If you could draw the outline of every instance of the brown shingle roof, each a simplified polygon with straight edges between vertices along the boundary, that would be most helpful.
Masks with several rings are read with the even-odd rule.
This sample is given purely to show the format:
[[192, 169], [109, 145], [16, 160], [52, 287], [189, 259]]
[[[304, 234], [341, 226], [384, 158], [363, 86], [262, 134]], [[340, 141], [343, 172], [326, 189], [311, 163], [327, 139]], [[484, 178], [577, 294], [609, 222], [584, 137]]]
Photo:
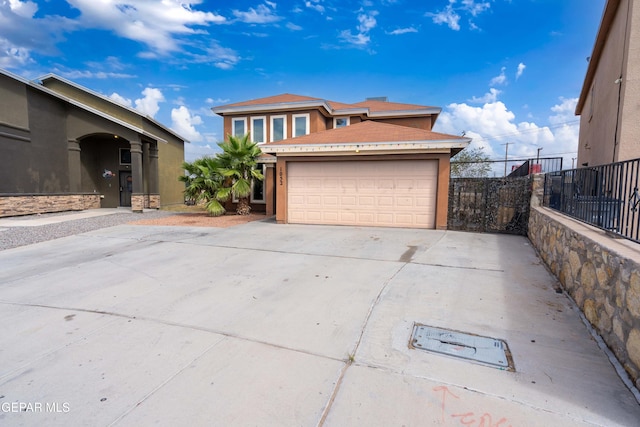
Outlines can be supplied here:
[[334, 110], [359, 109], [366, 109], [372, 113], [396, 112], [403, 111], [421, 111], [436, 108], [433, 107], [411, 104], [396, 103], [392, 102], [373, 100], [369, 100], [353, 104], [337, 102], [324, 99], [285, 93], [283, 94], [246, 101], [214, 107], [213, 110], [218, 112], [218, 114], [226, 109], [238, 107], [253, 107], [268, 106], [272, 109], [275, 104], [284, 104], [300, 102], [317, 102], [318, 106], [323, 104], [327, 105]]
[[236, 103], [223, 105], [218, 107], [219, 108], [246, 106], [257, 105], [263, 105], [283, 103], [299, 102], [308, 101], [323, 101], [322, 99], [286, 93], [273, 96], [255, 99], [247, 101]]
[[351, 104], [351, 108], [355, 108], [359, 107], [364, 108], [369, 108], [370, 112], [393, 111], [400, 111], [421, 110], [434, 107], [410, 104], [397, 103], [385, 101], [367, 100], [359, 103]]
[[275, 145], [331, 144], [364, 143], [393, 142], [430, 141], [455, 140], [466, 141], [469, 139], [458, 136], [434, 132], [410, 127], [372, 121], [365, 121], [356, 124], [336, 129], [332, 129], [314, 133], [303, 136], [265, 144], [266, 146]]

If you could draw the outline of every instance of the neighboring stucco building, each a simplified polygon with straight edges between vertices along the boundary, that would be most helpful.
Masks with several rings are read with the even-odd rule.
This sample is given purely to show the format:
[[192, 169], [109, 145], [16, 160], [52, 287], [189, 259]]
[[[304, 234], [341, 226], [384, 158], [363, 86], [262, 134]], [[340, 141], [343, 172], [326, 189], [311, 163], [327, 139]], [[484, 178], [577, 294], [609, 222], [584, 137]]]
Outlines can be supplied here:
[[181, 165], [184, 159], [184, 138], [149, 117], [51, 73], [37, 81], [29, 81], [0, 69], [0, 216], [5, 216], [93, 208], [129, 206], [135, 211], [183, 202], [184, 185], [178, 181], [178, 176], [183, 173]]
[[576, 115], [581, 115], [577, 166], [593, 166], [626, 160], [640, 158], [640, 2], [633, 0], [607, 0], [576, 110]]
[[274, 96], [216, 107], [212, 111], [224, 117], [224, 135], [242, 136], [248, 133], [253, 141], [259, 143], [263, 153], [265, 180], [260, 191], [254, 191], [261, 199], [251, 198], [254, 205], [262, 203], [267, 214], [275, 214], [278, 223], [332, 224], [446, 229], [450, 158], [469, 144], [471, 139], [431, 132], [441, 108], [389, 102], [382, 98], [375, 98], [353, 104], [338, 103], [324, 99], [288, 94]]

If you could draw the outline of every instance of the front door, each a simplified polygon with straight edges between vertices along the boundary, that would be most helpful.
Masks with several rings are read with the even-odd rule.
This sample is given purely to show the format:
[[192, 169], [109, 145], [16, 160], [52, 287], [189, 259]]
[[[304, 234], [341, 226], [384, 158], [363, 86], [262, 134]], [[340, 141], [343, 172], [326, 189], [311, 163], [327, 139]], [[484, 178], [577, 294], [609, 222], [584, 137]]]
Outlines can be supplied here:
[[120, 206], [131, 207], [132, 181], [132, 173], [129, 171], [119, 171], [119, 180], [120, 202]]

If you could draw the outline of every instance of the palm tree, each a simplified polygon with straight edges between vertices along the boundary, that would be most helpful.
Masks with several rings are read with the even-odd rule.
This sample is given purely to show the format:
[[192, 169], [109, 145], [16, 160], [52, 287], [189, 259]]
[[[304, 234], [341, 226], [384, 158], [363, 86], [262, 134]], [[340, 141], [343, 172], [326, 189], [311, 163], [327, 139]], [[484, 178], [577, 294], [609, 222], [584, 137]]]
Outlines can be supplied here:
[[222, 176], [229, 179], [224, 188], [218, 191], [219, 200], [226, 200], [232, 195], [239, 199], [236, 211], [237, 215], [248, 215], [250, 211], [249, 197], [251, 193], [251, 184], [252, 180], [258, 180], [262, 181], [264, 178], [257, 166], [257, 159], [260, 155], [261, 151], [257, 144], [249, 141], [249, 135], [240, 138], [229, 135], [228, 140], [218, 144], [223, 152], [217, 155], [220, 163], [218, 171]]
[[180, 181], [185, 182], [186, 188], [184, 192], [186, 199], [195, 203], [205, 202], [205, 207], [211, 216], [219, 216], [225, 213], [226, 210], [220, 202], [221, 200], [219, 193], [225, 183], [225, 179], [219, 172], [221, 164], [218, 158], [204, 157], [191, 162], [182, 162], [182, 168], [186, 170], [187, 174], [179, 177]]

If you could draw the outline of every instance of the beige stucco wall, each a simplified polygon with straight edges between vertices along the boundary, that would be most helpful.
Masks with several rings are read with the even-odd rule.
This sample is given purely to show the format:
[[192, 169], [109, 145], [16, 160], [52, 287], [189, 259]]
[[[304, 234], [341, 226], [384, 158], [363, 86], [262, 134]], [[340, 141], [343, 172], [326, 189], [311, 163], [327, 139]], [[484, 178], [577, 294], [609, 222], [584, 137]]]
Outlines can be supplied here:
[[[608, 31], [605, 43], [600, 57], [591, 60], [597, 61], [595, 73], [582, 109], [581, 117], [577, 167], [587, 164], [591, 166], [598, 165], [640, 157], [640, 121], [638, 117], [640, 109], [640, 5], [633, 5], [633, 0], [621, 0], [612, 23]], [[603, 27], [600, 32], [608, 30]], [[616, 83], [621, 75], [621, 81]]]
[[106, 113], [113, 117], [117, 118], [138, 127], [142, 127], [142, 123], [143, 119], [140, 115], [126, 109], [117, 105], [112, 102], [102, 99], [90, 93], [60, 81], [51, 79], [43, 82], [43, 85], [47, 88], [92, 107], [98, 110]]
[[165, 206], [184, 203], [184, 196], [183, 192], [185, 188], [184, 184], [177, 179], [184, 172], [181, 166], [184, 161], [184, 146], [183, 142], [171, 141], [167, 143], [158, 143], [158, 158], [160, 201], [161, 206]]
[[[630, 4], [629, 24], [629, 33], [627, 41], [628, 50], [626, 66], [623, 75], [622, 87], [623, 91], [621, 118], [620, 137], [621, 142], [616, 160], [619, 161], [640, 158], [640, 45], [640, 5], [637, 1]], [[624, 8], [629, 0], [625, 0], [621, 6]]]

